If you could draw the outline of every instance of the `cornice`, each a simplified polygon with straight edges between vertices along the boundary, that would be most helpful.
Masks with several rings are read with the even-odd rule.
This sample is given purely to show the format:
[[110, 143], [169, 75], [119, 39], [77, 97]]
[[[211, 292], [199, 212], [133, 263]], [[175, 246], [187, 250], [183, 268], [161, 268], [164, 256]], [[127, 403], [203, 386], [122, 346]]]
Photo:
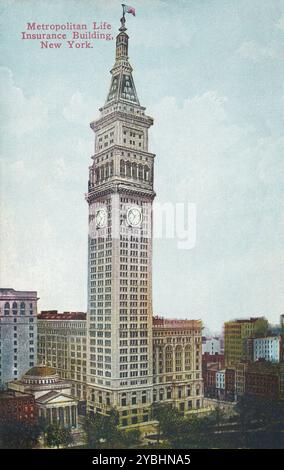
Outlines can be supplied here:
[[[143, 150], [132, 148], [125, 147], [117, 144], [113, 144], [113, 145], [108, 147], [107, 149], [104, 149], [100, 152], [98, 152], [90, 157], [94, 160], [95, 158], [104, 156], [111, 152], [118, 150], [129, 153], [133, 153], [154, 159], [157, 155], [150, 152], [147, 152]], [[123, 157], [125, 156], [124, 154]]]
[[[93, 131], [96, 132], [103, 126], [107, 125], [115, 121], [119, 120], [128, 122], [131, 124], [135, 123], [146, 125], [148, 129], [154, 123], [154, 119], [152, 117], [145, 115], [137, 115], [130, 113], [124, 112], [120, 110], [116, 110], [99, 118], [91, 122], [90, 126]], [[120, 102], [122, 105], [126, 103]]]
[[155, 198], [156, 194], [154, 190], [145, 188], [140, 188], [133, 186], [129, 184], [113, 182], [107, 184], [107, 185], [92, 189], [87, 193], [85, 197], [88, 203], [94, 202], [97, 198], [117, 193], [126, 195], [150, 198], [152, 200]]

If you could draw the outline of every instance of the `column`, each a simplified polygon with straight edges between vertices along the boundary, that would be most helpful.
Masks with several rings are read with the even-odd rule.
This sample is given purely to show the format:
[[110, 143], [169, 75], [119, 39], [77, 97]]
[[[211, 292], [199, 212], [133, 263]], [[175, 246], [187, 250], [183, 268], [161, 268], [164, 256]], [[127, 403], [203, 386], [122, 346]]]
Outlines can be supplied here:
[[176, 374], [176, 362], [175, 358], [176, 350], [175, 352], [176, 346], [177, 345], [173, 345], [172, 350], [172, 355], [173, 369], [173, 373]]
[[76, 406], [72, 405], [74, 406], [71, 406], [71, 419], [72, 427], [74, 426], [75, 428], [77, 424], [76, 419]]
[[181, 364], [182, 373], [184, 373], [185, 369], [185, 347], [186, 346], [182, 345], [182, 349]]
[[166, 372], [166, 346], [164, 346], [162, 347], [162, 351], [163, 357], [162, 355], [163, 367], [163, 376]]
[[52, 409], [48, 408], [46, 410], [46, 418], [49, 424], [53, 423], [52, 422], [52, 417], [51, 410]]
[[58, 409], [59, 413], [59, 421], [60, 425], [64, 426], [65, 425], [64, 414], [64, 408], [61, 407]]
[[66, 423], [68, 426], [69, 427], [71, 426], [70, 413], [70, 406], [66, 406], [65, 409], [66, 419]]

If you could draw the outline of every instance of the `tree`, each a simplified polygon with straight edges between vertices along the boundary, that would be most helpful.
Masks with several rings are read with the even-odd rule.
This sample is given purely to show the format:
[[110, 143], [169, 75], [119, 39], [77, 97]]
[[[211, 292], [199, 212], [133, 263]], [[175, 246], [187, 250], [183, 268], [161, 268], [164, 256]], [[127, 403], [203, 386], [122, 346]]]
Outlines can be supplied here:
[[73, 442], [73, 438], [71, 432], [68, 428], [65, 428], [58, 423], [54, 423], [56, 424], [51, 424], [46, 428], [45, 433], [45, 442], [48, 447], [60, 447], [60, 445], [67, 447]]
[[154, 403], [152, 407], [152, 414], [154, 419], [158, 421], [158, 443], [160, 442], [161, 434], [163, 434], [167, 438], [175, 434], [177, 427], [179, 423], [182, 419], [182, 415], [178, 412], [176, 408], [169, 404], [164, 404]]
[[116, 410], [111, 409], [108, 415], [104, 415], [97, 413], [93, 415], [88, 415], [85, 419], [83, 426], [86, 436], [86, 441], [89, 448], [109, 448], [116, 447], [120, 443], [122, 439], [121, 432], [118, 428], [119, 420], [119, 416]]
[[169, 442], [171, 446], [175, 448], [196, 447], [203, 446], [203, 441], [207, 440], [209, 422], [209, 418], [198, 417], [195, 415], [190, 415], [186, 417], [171, 405], [155, 404], [153, 407], [153, 417], [159, 422], [158, 431], [158, 442], [159, 442], [161, 435]]
[[140, 432], [138, 429], [126, 430], [126, 431], [119, 429], [119, 416], [117, 410], [111, 409], [108, 415], [99, 414], [89, 415], [85, 419], [83, 425], [86, 437], [86, 443], [89, 448], [113, 448], [130, 447], [139, 443], [140, 439]]
[[0, 447], [10, 449], [23, 449], [32, 448], [36, 446], [39, 440], [40, 435], [42, 431], [41, 425], [25, 423], [18, 421], [14, 420], [10, 420], [0, 423]]
[[125, 431], [120, 429], [119, 433], [119, 437], [117, 442], [117, 446], [118, 444], [120, 448], [127, 448], [135, 446], [139, 444], [140, 442], [141, 437], [141, 433], [139, 429], [132, 429], [128, 430]]
[[279, 400], [275, 400], [268, 398], [249, 396], [243, 396], [236, 405], [236, 409], [239, 417], [240, 429], [243, 437], [244, 445], [248, 446], [248, 431], [253, 428], [257, 427], [261, 427], [262, 431], [267, 433], [267, 436], [273, 432], [279, 432], [283, 430], [284, 422], [284, 403]]
[[85, 432], [86, 438], [86, 442], [89, 448], [94, 448], [94, 449], [98, 448], [101, 437], [102, 439], [101, 427], [102, 417], [99, 413], [94, 415], [87, 415], [83, 423], [83, 428]]
[[216, 407], [212, 412], [211, 415], [219, 430], [220, 426], [220, 425], [224, 419], [225, 415], [225, 413], [222, 408], [221, 409], [219, 402]]
[[174, 448], [208, 448], [210, 440], [210, 435], [212, 430], [212, 426], [208, 417], [200, 416], [193, 414], [186, 417], [180, 422], [175, 434], [169, 440]]

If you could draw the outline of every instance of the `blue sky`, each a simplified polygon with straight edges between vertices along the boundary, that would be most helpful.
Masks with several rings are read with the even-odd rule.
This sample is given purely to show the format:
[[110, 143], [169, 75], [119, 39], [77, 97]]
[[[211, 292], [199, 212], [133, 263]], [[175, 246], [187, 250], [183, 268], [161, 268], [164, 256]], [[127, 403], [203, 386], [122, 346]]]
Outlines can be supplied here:
[[[150, 151], [156, 152], [155, 185], [158, 203], [191, 201], [197, 206], [197, 244], [193, 250], [179, 250], [175, 240], [156, 240], [154, 245], [153, 274], [154, 313], [161, 315], [186, 318], [202, 318], [211, 329], [219, 330], [226, 319], [261, 314], [276, 322], [284, 309], [283, 216], [284, 186], [284, 0], [175, 0], [132, 0], [138, 16], [126, 18], [130, 43], [129, 52], [139, 99], [156, 122], [150, 132]], [[114, 41], [96, 41], [93, 49], [41, 50], [38, 43], [19, 39], [28, 21], [52, 23], [107, 21], [112, 25], [112, 33], [116, 36], [121, 10], [120, 1], [79, 0], [1, 0], [1, 127], [1, 217], [3, 221], [0, 244], [2, 264], [1, 285], [39, 291], [40, 309], [85, 310], [87, 294], [87, 205], [84, 198], [94, 141], [89, 122], [98, 116], [98, 107], [104, 103], [110, 82], [109, 71], [114, 62]]]

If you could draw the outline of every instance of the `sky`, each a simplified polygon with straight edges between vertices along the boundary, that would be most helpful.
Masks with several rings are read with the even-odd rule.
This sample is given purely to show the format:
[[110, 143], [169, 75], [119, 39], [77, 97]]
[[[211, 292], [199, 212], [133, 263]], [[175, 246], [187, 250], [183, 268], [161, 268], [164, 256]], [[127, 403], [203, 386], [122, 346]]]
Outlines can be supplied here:
[[[176, 318], [201, 318], [206, 326], [215, 331], [221, 331], [223, 321], [262, 314], [275, 324], [284, 310], [284, 74], [284, 0], [165, 0], [131, 0], [137, 16], [127, 15], [130, 61], [140, 102], [155, 121], [149, 133], [149, 151], [155, 153], [155, 186], [157, 203], [192, 203], [196, 205], [196, 245], [189, 250], [179, 248], [176, 239], [154, 239], [153, 272], [153, 313]], [[64, 311], [87, 310], [87, 236], [88, 207], [83, 195], [87, 192], [88, 169], [94, 149], [94, 135], [88, 124], [99, 116], [98, 108], [104, 104], [110, 83], [109, 71], [114, 63], [115, 41], [96, 40], [92, 49], [41, 49], [38, 42], [20, 40], [28, 21], [49, 24], [107, 22], [112, 26], [111, 33], [116, 36], [121, 14], [121, 0], [1, 0], [1, 165], [1, 230], [0, 235], [1, 287], [38, 291], [39, 309]]]

